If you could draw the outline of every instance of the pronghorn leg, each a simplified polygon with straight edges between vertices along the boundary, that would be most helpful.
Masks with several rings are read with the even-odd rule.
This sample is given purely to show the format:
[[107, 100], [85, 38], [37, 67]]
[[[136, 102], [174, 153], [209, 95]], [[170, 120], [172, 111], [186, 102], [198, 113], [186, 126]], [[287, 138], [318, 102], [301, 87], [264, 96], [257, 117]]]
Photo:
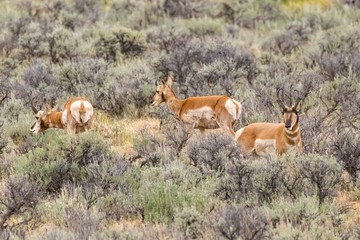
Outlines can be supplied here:
[[215, 120], [219, 126], [223, 131], [228, 133], [232, 139], [233, 138], [235, 137], [235, 133], [233, 127], [234, 120], [232, 120], [233, 118], [234, 117], [229, 114], [222, 115], [220, 114], [215, 117]]
[[240, 146], [240, 147], [242, 154], [247, 156], [254, 152], [255, 148], [252, 146], [243, 144], [239, 144]]
[[242, 154], [246, 155], [250, 155], [255, 149], [255, 142], [248, 139], [242, 134], [245, 129], [245, 127], [240, 129], [236, 132], [234, 140], [239, 146], [242, 153]]
[[301, 141], [297, 144], [296, 151], [299, 156], [302, 152], [302, 146], [303, 148], [302, 143], [302, 141]]
[[188, 140], [193, 134], [195, 125], [195, 121], [193, 124], [186, 124], [187, 131], [188, 137], [187, 135]]
[[220, 122], [222, 121], [217, 121], [218, 124], [223, 131], [228, 133], [233, 140], [235, 136], [235, 133], [232, 127], [232, 124], [230, 123], [224, 124]]
[[72, 124], [68, 124], [66, 130], [67, 134], [72, 134], [76, 133], [76, 130], [70, 125]]
[[85, 123], [84, 127], [85, 129], [84, 130], [85, 132], [91, 129], [93, 121], [93, 119], [91, 118]]
[[272, 154], [275, 155], [275, 151], [273, 147], [269, 146], [264, 146], [258, 147], [258, 145], [255, 149], [255, 152], [258, 156], [267, 157]]
[[76, 125], [75, 118], [74, 120], [71, 116], [70, 119], [69, 117], [67, 121], [66, 130], [67, 134], [75, 134], [76, 132]]

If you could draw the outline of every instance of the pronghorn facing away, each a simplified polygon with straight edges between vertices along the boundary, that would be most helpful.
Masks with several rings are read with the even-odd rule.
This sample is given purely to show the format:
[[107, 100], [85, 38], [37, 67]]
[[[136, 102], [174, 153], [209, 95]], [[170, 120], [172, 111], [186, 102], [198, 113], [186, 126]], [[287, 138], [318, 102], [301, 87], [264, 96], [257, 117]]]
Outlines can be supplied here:
[[155, 96], [154, 94], [152, 105], [156, 106], [163, 102], [165, 102], [172, 113], [174, 113], [176, 117], [184, 122], [187, 126], [189, 136], [191, 136], [194, 128], [200, 129], [202, 132], [206, 129], [213, 129], [220, 128], [229, 133], [231, 137], [235, 136], [233, 125], [240, 117], [242, 107], [240, 103], [226, 96], [208, 96], [192, 97], [182, 100], [178, 99], [171, 87], [172, 83], [172, 79], [169, 75], [167, 82], [162, 82], [162, 84], [157, 86]]
[[299, 119], [298, 113], [300, 110], [300, 104], [301, 99], [298, 99], [294, 105], [290, 107], [286, 106], [280, 99], [278, 90], [277, 95], [279, 104], [283, 110], [283, 123], [254, 123], [240, 129], [236, 133], [235, 140], [240, 147], [245, 155], [249, 154], [254, 151], [258, 155], [268, 155], [275, 152], [277, 155], [281, 155], [290, 149], [295, 149], [298, 154], [302, 151], [302, 144]]
[[51, 109], [47, 104], [44, 111], [37, 111], [32, 104], [32, 108], [35, 114], [36, 121], [33, 125], [30, 130], [34, 133], [42, 132], [49, 128], [60, 128], [65, 129], [67, 133], [76, 133], [83, 132], [90, 129], [92, 124], [93, 118], [93, 107], [91, 103], [86, 99], [82, 97], [78, 97], [70, 99], [66, 102], [64, 106], [63, 111], [57, 112], [58, 105]]

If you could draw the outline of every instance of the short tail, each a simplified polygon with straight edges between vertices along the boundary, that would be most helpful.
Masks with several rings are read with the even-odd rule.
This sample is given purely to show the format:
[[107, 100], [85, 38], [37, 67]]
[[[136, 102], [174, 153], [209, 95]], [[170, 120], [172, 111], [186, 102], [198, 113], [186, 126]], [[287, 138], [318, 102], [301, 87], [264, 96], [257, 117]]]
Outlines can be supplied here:
[[239, 120], [241, 116], [242, 108], [242, 107], [241, 103], [233, 99], [232, 100], [236, 107], [236, 120]]
[[84, 101], [82, 101], [80, 106], [79, 111], [80, 119], [81, 123], [87, 123], [85, 122], [89, 119], [85, 119], [86, 115], [86, 110], [84, 105]]

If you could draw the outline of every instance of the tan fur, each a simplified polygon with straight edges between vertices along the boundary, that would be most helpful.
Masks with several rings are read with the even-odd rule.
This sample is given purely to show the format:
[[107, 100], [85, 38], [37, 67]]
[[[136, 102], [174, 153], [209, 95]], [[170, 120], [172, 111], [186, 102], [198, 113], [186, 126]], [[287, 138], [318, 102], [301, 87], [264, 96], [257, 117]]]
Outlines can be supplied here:
[[[286, 107], [283, 116], [284, 123], [254, 123], [247, 126], [237, 131], [236, 135], [235, 140], [242, 150], [244, 154], [249, 154], [254, 151], [259, 155], [268, 154], [270, 149], [274, 149], [276, 154], [280, 155], [286, 152], [291, 148], [294, 148], [299, 154], [302, 150], [302, 144], [300, 127], [296, 111], [293, 106], [292, 108]], [[292, 125], [288, 129], [285, 127], [286, 123]], [[257, 142], [262, 143], [257, 145]]]
[[[194, 128], [200, 129], [200, 130], [220, 128], [227, 132], [233, 137], [236, 136], [233, 127], [236, 120], [240, 117], [241, 109], [241, 104], [238, 102], [226, 96], [210, 96], [190, 97], [184, 100], [178, 99], [171, 87], [172, 83], [172, 78], [168, 76], [168, 81], [158, 86], [157, 85], [156, 93], [153, 98], [152, 105], [156, 106], [164, 102], [166, 103], [172, 113], [174, 113], [176, 117], [184, 122], [187, 126], [189, 134], [191, 135]], [[227, 107], [232, 109], [232, 111], [228, 111]]]
[[[76, 133], [83, 132], [90, 129], [92, 124], [93, 118], [93, 107], [90, 102], [90, 101], [83, 97], [76, 97], [71, 99], [66, 102], [62, 111], [57, 111], [57, 106], [50, 110], [49, 111], [49, 106], [46, 106], [44, 111], [39, 111], [36, 115], [36, 121], [30, 130], [35, 133], [44, 131], [49, 128], [58, 128], [65, 129], [67, 133]], [[79, 107], [73, 105], [80, 102]]]

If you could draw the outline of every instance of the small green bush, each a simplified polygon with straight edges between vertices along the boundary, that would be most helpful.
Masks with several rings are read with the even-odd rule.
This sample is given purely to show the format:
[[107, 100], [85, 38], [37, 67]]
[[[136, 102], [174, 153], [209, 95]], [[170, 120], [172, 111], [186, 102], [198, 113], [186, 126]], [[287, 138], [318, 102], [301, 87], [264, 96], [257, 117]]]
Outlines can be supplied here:
[[181, 121], [178, 120], [173, 117], [175, 116], [171, 116], [169, 117], [161, 120], [167, 121], [161, 126], [161, 131], [165, 136], [163, 143], [166, 148], [169, 152], [169, 157], [174, 156], [174, 160], [181, 155], [183, 149], [185, 149], [188, 144], [187, 144], [190, 137], [191, 137], [188, 131], [188, 127]]
[[205, 39], [194, 37], [188, 34], [175, 34], [172, 32], [160, 36], [153, 36], [160, 47], [164, 47], [165, 52], [160, 55], [152, 64], [155, 70], [166, 76], [171, 72], [174, 74], [176, 83], [174, 86], [176, 92], [180, 98], [192, 96], [209, 95], [223, 95], [233, 96], [236, 90], [235, 84], [239, 82], [251, 82], [257, 75], [256, 59], [246, 50], [237, 50], [235, 47], [219, 38]]
[[267, 50], [271, 49], [271, 51], [276, 53], [280, 53], [284, 55], [290, 54], [309, 41], [313, 30], [309, 24], [299, 23], [295, 22], [286, 28], [284, 32], [276, 36], [272, 42], [268, 42], [262, 47]]
[[303, 154], [299, 156], [294, 156], [290, 154], [284, 156], [281, 163], [276, 159], [259, 159], [255, 160], [241, 159], [237, 161], [230, 161], [226, 166], [225, 174], [216, 190], [216, 194], [226, 199], [231, 199], [247, 203], [250, 205], [260, 205], [266, 203], [270, 203], [278, 198], [285, 197], [293, 200], [303, 196], [317, 196], [319, 200], [319, 205], [323, 204], [326, 198], [331, 198], [337, 191], [340, 184], [340, 179], [342, 172], [342, 167], [334, 158], [315, 154]]
[[56, 81], [53, 74], [52, 67], [43, 60], [38, 59], [33, 61], [29, 67], [25, 68], [21, 75], [21, 79], [14, 79], [11, 84], [15, 93], [15, 97], [23, 100], [26, 106], [30, 110], [34, 106], [37, 110], [41, 110], [44, 107], [46, 103], [54, 105], [54, 101], [59, 95], [59, 87]]
[[[224, 23], [216, 19], [204, 18], [203, 19], [199, 18], [200, 19], [191, 19], [187, 20], [182, 23], [183, 24], [189, 29], [190, 33], [196, 36], [215, 35], [221, 35], [225, 34]], [[180, 24], [181, 26], [181, 21]]]
[[312, 53], [310, 57], [318, 64], [322, 72], [329, 80], [333, 80], [336, 76], [349, 76], [349, 73], [354, 73], [358, 76], [360, 75], [359, 68], [360, 47], [359, 44], [360, 33], [357, 29], [353, 29], [352, 25], [341, 29], [336, 28], [331, 31], [327, 32], [320, 43], [318, 51]]
[[344, 168], [350, 175], [354, 184], [358, 178], [358, 173], [360, 170], [360, 135], [352, 131], [347, 131], [341, 133], [337, 136], [332, 144], [332, 149], [338, 161], [341, 162]]
[[342, 206], [337, 206], [331, 203], [323, 204], [320, 209], [317, 197], [306, 197], [302, 196], [294, 201], [288, 201], [288, 199], [280, 198], [268, 205], [263, 206], [260, 211], [271, 224], [269, 230], [270, 239], [288, 239], [292, 238], [309, 239], [335, 239], [342, 238], [339, 236], [344, 236], [345, 232], [342, 225], [346, 218], [347, 209]]
[[238, 146], [234, 144], [232, 139], [226, 134], [215, 134], [209, 133], [201, 137], [201, 139], [193, 137], [189, 141], [187, 150], [189, 159], [197, 165], [204, 174], [213, 171], [217, 171], [221, 175], [225, 170], [228, 162], [233, 162], [237, 161], [240, 157], [240, 150]]
[[110, 33], [105, 32], [100, 34], [100, 41], [96, 44], [96, 48], [97, 56], [105, 59], [111, 62], [118, 61], [122, 60], [123, 56], [128, 57], [135, 57], [141, 55], [146, 49], [146, 40], [144, 36], [140, 32], [126, 28], [121, 28], [117, 30]]
[[[42, 191], [37, 182], [24, 176], [19, 177], [10, 177], [6, 183], [0, 191], [0, 210], [1, 208], [0, 232], [7, 228], [14, 230], [18, 230], [22, 231], [26, 229], [27, 222], [34, 220], [36, 217], [35, 208], [42, 196]], [[19, 223], [13, 222], [12, 223], [11, 218], [15, 216], [19, 218]]]
[[43, 211], [44, 216], [51, 222], [57, 226], [63, 229], [67, 229], [69, 234], [71, 233], [75, 235], [77, 239], [87, 239], [102, 228], [103, 215], [97, 208], [93, 207], [88, 207], [86, 200], [81, 193], [81, 189], [77, 188], [68, 187], [63, 189], [61, 194], [59, 198], [47, 205], [40, 206], [39, 211]]
[[223, 198], [235, 201], [245, 202], [251, 206], [262, 204], [265, 202], [270, 202], [283, 195], [287, 195], [286, 190], [282, 183], [282, 179], [284, 172], [282, 167], [278, 160], [261, 158], [257, 160], [240, 158], [235, 160], [229, 161], [226, 165], [226, 171], [216, 191], [216, 194]]
[[78, 56], [79, 55], [77, 49], [79, 44], [78, 41], [73, 41], [74, 38], [77, 38], [76, 35], [71, 32], [63, 27], [59, 27], [53, 30], [53, 32], [49, 34], [48, 38], [49, 50], [49, 54], [52, 62], [55, 63], [66, 60], [70, 60]]
[[[235, 18], [234, 20], [236, 24], [242, 27], [253, 29], [264, 24], [268, 24], [276, 20], [280, 20], [284, 17], [284, 13], [281, 10], [280, 0], [272, 1], [267, 0], [263, 1], [259, 0], [253, 0], [255, 1], [242, 2], [244, 3], [237, 5], [239, 6], [235, 9]], [[231, 6], [231, 1], [226, 5]]]
[[168, 176], [159, 168], [149, 168], [143, 170], [142, 173], [140, 185], [134, 194], [134, 200], [142, 210], [146, 221], [167, 223], [168, 224], [174, 221], [174, 218], [177, 212], [181, 211], [186, 207], [191, 206], [200, 213], [202, 213], [208, 208], [211, 203], [207, 191], [201, 187], [194, 188], [190, 187], [189, 182], [194, 177], [188, 176], [183, 176], [179, 179], [173, 179]]
[[203, 233], [201, 233], [201, 229], [204, 221], [203, 216], [201, 216], [197, 210], [192, 207], [187, 207], [189, 208], [185, 208], [181, 211], [175, 214], [174, 219], [175, 224], [177, 225], [187, 238], [192, 239], [200, 238], [203, 237]]
[[338, 163], [334, 157], [315, 154], [309, 154], [300, 156], [300, 162], [301, 168], [300, 173], [302, 177], [309, 181], [316, 189], [316, 194], [318, 198], [319, 204], [324, 203], [325, 199], [334, 196], [340, 183], [340, 179], [342, 172], [342, 166]]
[[225, 205], [217, 211], [213, 220], [213, 224], [212, 228], [215, 229], [216, 236], [231, 240], [234, 239], [263, 239], [267, 237], [268, 222], [258, 209], [239, 206], [237, 205]]
[[83, 58], [78, 58], [71, 61], [65, 61], [61, 67], [57, 66], [54, 70], [54, 75], [57, 80], [56, 84], [61, 87], [62, 90], [73, 95], [80, 95], [85, 96], [90, 99], [94, 101], [94, 104], [97, 104], [98, 99], [101, 98], [101, 94], [107, 90], [108, 67], [105, 61], [101, 59]]
[[[62, 134], [54, 134], [56, 130], [52, 129], [46, 132], [43, 136], [39, 138], [38, 147], [17, 158], [17, 163], [14, 167], [17, 173], [27, 175], [32, 179], [40, 181], [42, 188], [51, 193], [58, 193], [65, 184], [70, 183], [75, 183], [80, 184], [88, 182], [104, 187], [103, 185], [117, 174], [126, 171], [126, 165], [122, 166], [123, 161], [115, 161], [116, 157], [110, 151], [109, 145], [96, 133], [90, 132], [84, 133], [79, 137]], [[105, 173], [110, 175], [104, 175]]]
[[148, 129], [144, 128], [145, 129], [141, 129], [141, 133], [140, 136], [136, 136], [133, 140], [133, 143], [134, 149], [136, 153], [133, 158], [135, 158], [134, 160], [141, 158], [141, 161], [140, 166], [156, 166], [160, 163], [161, 157], [160, 149], [161, 141], [151, 133]]
[[25, 33], [19, 37], [19, 41], [18, 42], [20, 49], [19, 60], [29, 60], [34, 57], [36, 58], [38, 57], [42, 57], [47, 55], [49, 50], [46, 42], [46, 38], [43, 32], [42, 31], [40, 24], [36, 23], [30, 23], [28, 27], [27, 28]]

